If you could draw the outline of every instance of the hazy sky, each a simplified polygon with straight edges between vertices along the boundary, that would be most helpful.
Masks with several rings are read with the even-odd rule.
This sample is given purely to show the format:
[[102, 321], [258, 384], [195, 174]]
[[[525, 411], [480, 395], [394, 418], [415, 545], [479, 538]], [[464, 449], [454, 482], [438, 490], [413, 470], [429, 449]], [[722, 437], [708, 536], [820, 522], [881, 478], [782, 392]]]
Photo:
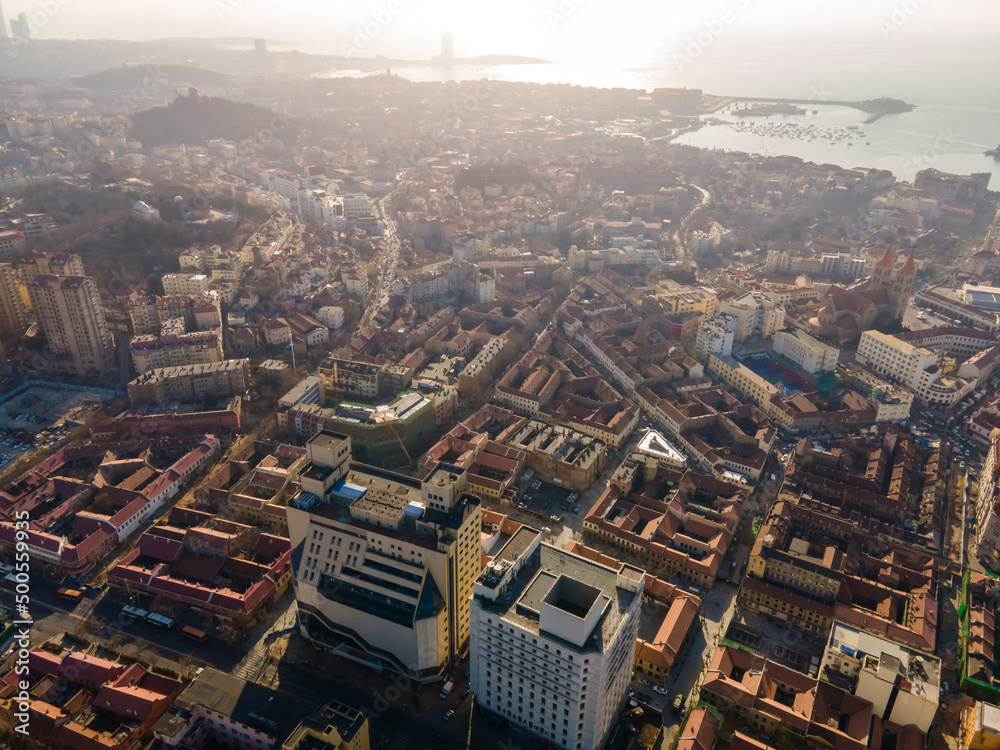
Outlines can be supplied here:
[[[304, 50], [334, 52], [361, 39], [360, 54], [425, 57], [437, 51], [441, 33], [448, 28], [454, 36], [456, 56], [471, 56], [489, 52], [533, 55], [561, 61], [601, 57], [611, 34], [616, 56], [630, 48], [638, 65], [651, 49], [682, 41], [700, 32], [723, 34], [732, 46], [771, 43], [832, 46], [901, 47], [912, 49], [939, 39], [968, 37], [970, 48], [991, 40], [994, 46], [1000, 32], [1000, 2], [993, 0], [502, 0], [255, 0], [1, 0], [7, 19], [28, 10], [37, 38], [90, 38], [149, 39], [177, 36], [259, 36], [301, 45]], [[369, 41], [358, 35], [367, 30], [378, 30]], [[54, 13], [44, 9], [59, 6]]]

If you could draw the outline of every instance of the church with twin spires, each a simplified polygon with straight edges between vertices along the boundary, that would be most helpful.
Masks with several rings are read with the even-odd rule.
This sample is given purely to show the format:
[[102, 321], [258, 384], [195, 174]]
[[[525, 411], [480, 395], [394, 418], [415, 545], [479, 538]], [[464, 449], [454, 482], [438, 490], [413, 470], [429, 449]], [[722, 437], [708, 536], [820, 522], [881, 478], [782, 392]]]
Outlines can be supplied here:
[[894, 254], [890, 243], [875, 267], [866, 290], [860, 291], [850, 291], [837, 285], [832, 285], [821, 299], [815, 315], [809, 319], [809, 325], [814, 334], [831, 337], [838, 340], [855, 340], [865, 331], [881, 323], [887, 323], [901, 318], [911, 295], [916, 275], [916, 264], [912, 251], [905, 259]]

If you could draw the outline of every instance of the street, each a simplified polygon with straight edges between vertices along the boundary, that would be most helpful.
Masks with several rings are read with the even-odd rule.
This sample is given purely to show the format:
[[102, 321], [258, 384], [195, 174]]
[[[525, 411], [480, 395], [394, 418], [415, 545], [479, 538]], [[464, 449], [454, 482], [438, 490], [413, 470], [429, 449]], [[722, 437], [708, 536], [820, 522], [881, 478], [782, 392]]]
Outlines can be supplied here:
[[361, 320], [359, 328], [363, 328], [369, 324], [383, 307], [388, 304], [390, 288], [395, 278], [395, 271], [398, 260], [399, 246], [399, 240], [395, 225], [385, 205], [389, 199], [384, 198], [374, 204], [377, 215], [381, 218], [385, 225], [384, 235], [387, 239], [386, 246], [386, 253], [381, 257], [376, 258], [379, 268], [376, 284], [370, 289], [366, 298], [367, 308]]

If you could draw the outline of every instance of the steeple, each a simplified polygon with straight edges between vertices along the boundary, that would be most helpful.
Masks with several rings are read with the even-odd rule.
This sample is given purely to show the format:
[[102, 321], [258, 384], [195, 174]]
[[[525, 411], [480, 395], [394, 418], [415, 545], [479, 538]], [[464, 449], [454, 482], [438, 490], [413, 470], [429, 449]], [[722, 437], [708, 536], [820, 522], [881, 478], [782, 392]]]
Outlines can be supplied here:
[[894, 258], [892, 250], [892, 242], [890, 241], [882, 257], [879, 262], [880, 267], [892, 268], [894, 264]]
[[914, 253], [912, 251], [902, 268], [901, 273], [907, 276], [915, 275], [916, 268], [915, 267]]

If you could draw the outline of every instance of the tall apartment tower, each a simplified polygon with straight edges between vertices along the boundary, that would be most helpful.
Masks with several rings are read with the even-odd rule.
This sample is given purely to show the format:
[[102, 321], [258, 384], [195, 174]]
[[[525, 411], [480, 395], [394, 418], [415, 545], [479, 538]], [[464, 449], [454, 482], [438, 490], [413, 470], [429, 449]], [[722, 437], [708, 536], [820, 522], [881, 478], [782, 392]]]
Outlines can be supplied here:
[[441, 38], [441, 59], [446, 62], [454, 60], [454, 41], [450, 32], [446, 31]]
[[469, 640], [469, 604], [480, 569], [481, 500], [465, 493], [466, 469], [442, 463], [422, 481], [351, 461], [351, 437], [324, 429], [307, 442], [307, 465], [300, 474], [301, 492], [288, 503], [287, 512], [301, 634], [315, 645], [428, 683], [450, 672]]
[[68, 276], [86, 276], [81, 256], [74, 254], [34, 252], [25, 252], [21, 257], [17, 267], [21, 274], [22, 298], [28, 308], [35, 309], [29, 290], [31, 284], [37, 275]]
[[2, 4], [0, 4], [0, 39], [4, 40], [8, 39], [8, 31], [6, 22], [5, 17], [3, 11]]
[[22, 299], [13, 267], [9, 264], [0, 264], [0, 347], [3, 343], [12, 342], [18, 342], [29, 324], [28, 314]]
[[477, 580], [471, 606], [470, 689], [475, 693], [477, 705], [521, 726], [553, 746], [570, 750], [589, 750], [602, 747], [624, 703], [633, 670], [635, 642], [638, 632], [645, 572], [626, 564], [616, 569], [541, 542], [541, 532], [524, 525], [514, 533]]
[[60, 276], [38, 274], [27, 287], [36, 315], [51, 350], [56, 356], [53, 365], [56, 370], [73, 371], [82, 376], [101, 375], [115, 365], [115, 351], [113, 338], [106, 324], [96, 284], [93, 279], [83, 276]]

